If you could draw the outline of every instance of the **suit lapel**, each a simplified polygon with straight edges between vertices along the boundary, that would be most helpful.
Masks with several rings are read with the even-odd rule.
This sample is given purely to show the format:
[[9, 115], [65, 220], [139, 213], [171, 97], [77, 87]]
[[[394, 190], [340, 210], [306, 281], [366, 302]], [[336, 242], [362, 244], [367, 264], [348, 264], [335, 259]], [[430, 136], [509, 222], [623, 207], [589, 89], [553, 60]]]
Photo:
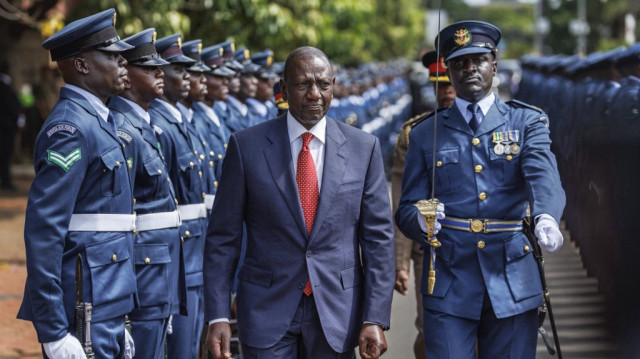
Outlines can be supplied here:
[[499, 101], [497, 95], [495, 103], [494, 101], [494, 106], [491, 106], [488, 112], [485, 116], [476, 133], [476, 137], [484, 134], [490, 132], [498, 127], [502, 126], [506, 121], [506, 116], [507, 111], [503, 108], [502, 109], [503, 104]]
[[307, 233], [304, 218], [297, 190], [292, 164], [292, 157], [290, 147], [290, 142], [288, 136], [286, 116], [282, 116], [274, 122], [274, 126], [271, 126], [271, 130], [266, 136], [271, 143], [264, 150], [265, 160], [275, 183], [284, 199], [287, 206], [294, 217], [299, 229], [306, 239]]
[[323, 175], [322, 180], [322, 185], [319, 196], [319, 201], [310, 240], [313, 240], [319, 231], [331, 208], [331, 204], [336, 193], [342, 182], [346, 168], [348, 153], [344, 145], [346, 142], [346, 138], [334, 120], [327, 118], [327, 124]]

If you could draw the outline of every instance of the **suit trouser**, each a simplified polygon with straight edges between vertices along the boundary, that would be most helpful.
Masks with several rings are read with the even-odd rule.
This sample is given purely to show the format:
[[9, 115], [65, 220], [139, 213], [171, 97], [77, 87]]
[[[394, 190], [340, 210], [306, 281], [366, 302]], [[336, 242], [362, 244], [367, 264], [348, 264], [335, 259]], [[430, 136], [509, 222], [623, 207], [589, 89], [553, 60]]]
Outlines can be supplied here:
[[140, 320], [130, 319], [132, 328], [131, 332], [135, 347], [135, 359], [162, 359], [164, 356], [164, 345], [166, 337], [166, 332], [167, 318], [162, 319]]
[[423, 327], [423, 314], [422, 299], [421, 286], [422, 272], [424, 252], [415, 248], [417, 246], [412, 246], [411, 258], [413, 261], [414, 272], [415, 282], [414, 280], [417, 304], [417, 315], [415, 324], [418, 331], [414, 344], [414, 353], [416, 359], [425, 359], [425, 343]]
[[167, 358], [172, 359], [196, 359], [198, 352], [201, 332], [203, 328], [204, 321], [203, 298], [203, 286], [187, 287], [187, 304], [188, 316], [176, 315], [172, 316], [172, 334], [167, 336]]
[[315, 302], [313, 295], [309, 296], [302, 295], [302, 297], [289, 328], [283, 338], [273, 346], [265, 349], [252, 347], [242, 344], [242, 349], [243, 359], [294, 359], [298, 358], [307, 359], [355, 359], [355, 354], [354, 349], [344, 353], [338, 353], [333, 350], [325, 338], [321, 325]]
[[[125, 318], [123, 315], [122, 317], [100, 321], [91, 321], [91, 336], [92, 348], [95, 358], [124, 358], [125, 339], [124, 335], [125, 327]], [[70, 328], [70, 333], [75, 334], [75, 328]], [[48, 358], [43, 349], [43, 358]]]
[[424, 309], [424, 328], [427, 358], [450, 359], [476, 359], [476, 340], [478, 344], [478, 359], [534, 359], [536, 354], [537, 334], [537, 308], [514, 316], [500, 319], [496, 318], [488, 296], [485, 293], [482, 314], [480, 320], [475, 320], [458, 317], [435, 311]]

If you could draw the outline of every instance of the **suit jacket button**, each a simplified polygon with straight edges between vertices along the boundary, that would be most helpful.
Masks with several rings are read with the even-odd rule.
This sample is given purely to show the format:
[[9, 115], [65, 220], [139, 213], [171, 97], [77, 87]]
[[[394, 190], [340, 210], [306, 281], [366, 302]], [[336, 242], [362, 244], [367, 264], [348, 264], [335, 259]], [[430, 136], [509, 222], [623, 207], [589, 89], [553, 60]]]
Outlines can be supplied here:
[[479, 195], [479, 199], [481, 200], [485, 200], [487, 196], [485, 192], [481, 192]]
[[312, 251], [310, 250], [306, 252], [306, 254], [307, 258], [311, 258], [312, 254]]
[[483, 249], [485, 247], [485, 243], [484, 241], [480, 241], [477, 243], [477, 247], [480, 249]]

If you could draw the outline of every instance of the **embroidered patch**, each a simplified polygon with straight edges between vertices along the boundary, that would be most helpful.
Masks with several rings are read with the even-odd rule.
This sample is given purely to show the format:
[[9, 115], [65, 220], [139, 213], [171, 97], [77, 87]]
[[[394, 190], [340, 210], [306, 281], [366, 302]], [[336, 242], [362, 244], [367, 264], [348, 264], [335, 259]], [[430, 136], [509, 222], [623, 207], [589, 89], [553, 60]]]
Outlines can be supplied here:
[[129, 143], [133, 140], [132, 139], [131, 135], [130, 135], [124, 131], [120, 130], [118, 130], [117, 133], [118, 137], [122, 138], [123, 139]]
[[52, 127], [52, 128], [47, 131], [47, 137], [49, 138], [54, 134], [60, 131], [64, 131], [73, 134], [75, 133], [77, 129], [73, 126], [68, 124], [59, 124]]
[[162, 152], [161, 145], [160, 141], [159, 143], [158, 141], [157, 144], [158, 151]]
[[56, 165], [60, 167], [66, 172], [78, 161], [81, 159], [81, 148], [77, 148], [72, 151], [66, 156], [63, 155], [55, 151], [47, 150], [47, 160]]
[[131, 157], [132, 158], [127, 158], [127, 165], [130, 170], [133, 166], [133, 158]]

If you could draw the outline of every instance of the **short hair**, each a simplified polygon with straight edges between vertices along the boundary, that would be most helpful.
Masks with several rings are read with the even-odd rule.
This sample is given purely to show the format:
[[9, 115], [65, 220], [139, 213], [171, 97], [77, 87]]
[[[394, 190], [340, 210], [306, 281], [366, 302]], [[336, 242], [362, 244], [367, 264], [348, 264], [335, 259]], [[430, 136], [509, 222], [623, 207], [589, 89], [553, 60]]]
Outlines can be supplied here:
[[302, 59], [321, 58], [326, 62], [329, 67], [331, 67], [331, 64], [326, 54], [319, 49], [309, 46], [304, 46], [294, 49], [287, 57], [284, 66], [283, 74], [283, 78], [286, 82], [288, 75], [289, 70], [290, 72], [290, 67], [292, 67], [294, 62]]

